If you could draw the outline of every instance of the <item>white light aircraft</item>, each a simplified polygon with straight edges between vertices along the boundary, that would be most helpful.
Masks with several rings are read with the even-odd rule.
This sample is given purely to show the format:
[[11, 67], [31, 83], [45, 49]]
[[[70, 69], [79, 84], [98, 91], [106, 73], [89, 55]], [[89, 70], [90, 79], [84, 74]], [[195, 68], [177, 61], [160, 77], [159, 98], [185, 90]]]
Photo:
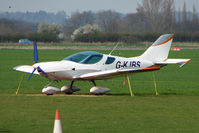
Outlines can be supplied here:
[[64, 92], [67, 94], [71, 94], [76, 91], [80, 90], [79, 88], [73, 85], [74, 81], [78, 81], [81, 80], [86, 81], [90, 81], [95, 85], [90, 90], [91, 93], [98, 94], [103, 94], [109, 91], [108, 88], [96, 86], [95, 80], [110, 78], [114, 76], [123, 75], [127, 75], [131, 73], [136, 73], [141, 72], [152, 71], [162, 69], [160, 68], [169, 64], [180, 64], [180, 68], [181, 67], [188, 63], [191, 59], [168, 59], [168, 57], [174, 34], [164, 34], [157, 39], [142, 55], [136, 57], [132, 57], [128, 58], [110, 55], [103, 54], [95, 52], [83, 52], [72, 55], [60, 61], [42, 62], [38, 63], [38, 54], [36, 42], [34, 45], [34, 58], [35, 64], [31, 66], [29, 65], [23, 65], [15, 67], [14, 70], [23, 72], [30, 73], [29, 80], [33, 74], [41, 75], [51, 80], [51, 84], [54, 81], [66, 80], [70, 80], [71, 84], [67, 86], [64, 86], [60, 89], [48, 85], [41, 91], [47, 95], [51, 95], [58, 92]]

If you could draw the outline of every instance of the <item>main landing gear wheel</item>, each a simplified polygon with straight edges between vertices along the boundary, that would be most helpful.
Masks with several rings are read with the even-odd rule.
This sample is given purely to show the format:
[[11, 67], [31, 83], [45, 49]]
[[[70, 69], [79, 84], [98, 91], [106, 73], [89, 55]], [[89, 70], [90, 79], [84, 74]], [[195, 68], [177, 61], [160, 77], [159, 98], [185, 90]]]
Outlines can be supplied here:
[[93, 82], [94, 87], [91, 88], [90, 91], [91, 94], [100, 95], [106, 94], [105, 93], [110, 91], [110, 89], [103, 87], [97, 86], [94, 80], [91, 80], [92, 84]]
[[80, 88], [76, 86], [73, 86], [74, 82], [73, 80], [70, 85], [71, 86], [65, 85], [61, 88], [61, 92], [64, 92], [66, 94], [72, 94], [73, 92], [80, 91]]

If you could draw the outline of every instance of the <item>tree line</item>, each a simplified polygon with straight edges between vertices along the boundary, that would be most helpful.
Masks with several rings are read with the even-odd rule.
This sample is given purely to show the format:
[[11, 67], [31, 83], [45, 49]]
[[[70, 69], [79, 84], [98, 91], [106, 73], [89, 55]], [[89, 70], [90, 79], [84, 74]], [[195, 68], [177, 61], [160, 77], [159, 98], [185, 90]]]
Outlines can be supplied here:
[[16, 21], [6, 19], [2, 18], [4, 19], [0, 19], [0, 42], [18, 42], [20, 38], [21, 39], [25, 39], [26, 38], [33, 41], [46, 42], [57, 42], [61, 40], [61, 38], [59, 38], [60, 28], [58, 24], [48, 24], [44, 22], [43, 22], [39, 24], [35, 24], [22, 21], [20, 21], [14, 20]]
[[[150, 41], [156, 37], [162, 34], [169, 33], [173, 33], [177, 35], [175, 37], [176, 41], [198, 41], [199, 33], [199, 22], [198, 17], [195, 6], [194, 4], [192, 13], [187, 12], [186, 5], [185, 1], [181, 11], [180, 7], [177, 12], [174, 5], [174, 0], [142, 0], [138, 5], [136, 13], [130, 13], [125, 15], [109, 10], [104, 11], [100, 11], [96, 13], [90, 12], [85, 12], [87, 11], [81, 13], [77, 12], [71, 15], [67, 22], [64, 25], [63, 29], [66, 36], [66, 39], [76, 41], [92, 42], [101, 41], [101, 42], [114, 40], [115, 41], [134, 42], [141, 41], [145, 40]], [[93, 32], [88, 32], [86, 28], [83, 32], [75, 33], [79, 29], [84, 29], [85, 25], [93, 25], [96, 24], [100, 27], [100, 30]], [[74, 38], [74, 33], [76, 34], [76, 38]], [[72, 34], [73, 38], [70, 38]]]
[[61, 25], [62, 24], [66, 21], [66, 13], [64, 11], [60, 11], [56, 13], [52, 13], [40, 10], [41, 11], [35, 12], [27, 12], [29, 11], [25, 12], [0, 12], [0, 19], [3, 18], [5, 18], [11, 20], [19, 20], [27, 22], [36, 24], [40, 23], [44, 21], [49, 24], [52, 23], [56, 23]]
[[[120, 41], [128, 43], [132, 43], [142, 41], [154, 41], [159, 35], [167, 33], [175, 33], [175, 41], [199, 41], [199, 20], [195, 5], [193, 5], [193, 12], [187, 12], [185, 1], [182, 8], [180, 8], [176, 11], [174, 4], [174, 0], [141, 0], [138, 4], [136, 13], [122, 14], [114, 11], [108, 10], [104, 10], [97, 12], [86, 11], [82, 12], [75, 12], [70, 15], [62, 25], [54, 24], [49, 24], [44, 22], [37, 24], [18, 21], [14, 20], [0, 19], [0, 31], [4, 31], [0, 33], [0, 41], [16, 41], [16, 39], [11, 39], [14, 38], [21, 36], [38, 41], [67, 41], [90, 42], [115, 42]], [[45, 38], [46, 39], [42, 39], [41, 36]]]

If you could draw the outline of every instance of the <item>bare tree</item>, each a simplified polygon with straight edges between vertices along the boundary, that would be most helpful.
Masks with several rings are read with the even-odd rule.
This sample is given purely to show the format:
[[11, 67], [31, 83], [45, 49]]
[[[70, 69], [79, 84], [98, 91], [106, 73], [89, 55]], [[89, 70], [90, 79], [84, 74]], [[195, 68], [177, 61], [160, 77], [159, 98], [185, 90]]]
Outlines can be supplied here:
[[193, 5], [193, 9], [192, 20], [190, 25], [190, 29], [193, 33], [195, 31], [198, 32], [199, 30], [199, 23], [196, 10], [195, 5]]
[[165, 0], [163, 4], [163, 19], [164, 17], [163, 22], [163, 23], [162, 27], [163, 25], [163, 30], [171, 31], [173, 29], [173, 25], [176, 23], [175, 18], [175, 13], [174, 13], [175, 11], [174, 0]]
[[37, 25], [35, 24], [29, 23], [22, 21], [14, 20], [10, 20], [5, 18], [1, 18], [3, 19], [0, 19], [0, 29], [1, 33], [0, 33], [1, 35], [4, 34], [20, 33], [28, 33], [35, 32], [34, 27], [35, 26]]
[[178, 23], [179, 25], [182, 21], [181, 12], [180, 6], [178, 9]]
[[183, 10], [182, 14], [183, 13], [182, 23], [183, 21], [183, 27], [186, 25], [187, 21], [187, 17], [186, 4], [184, 0]]
[[85, 12], [82, 13], [76, 12], [72, 14], [70, 18], [68, 20], [68, 24], [71, 25], [72, 25], [77, 28], [84, 25], [89, 24], [93, 24], [94, 20], [93, 14], [90, 12], [83, 11]]
[[173, 16], [175, 8], [174, 5], [174, 0], [142, 0], [142, 4], [138, 3], [138, 6], [137, 11], [140, 16], [143, 17], [143, 21], [147, 21], [145, 22], [148, 23], [148, 29], [146, 30], [149, 30], [153, 32], [158, 32], [163, 30], [167, 30], [171, 28], [170, 27], [173, 21]]
[[137, 10], [138, 14], [144, 18], [144, 22], [145, 21], [150, 24], [148, 28], [150, 28], [147, 30], [158, 31], [161, 29], [162, 23], [161, 25], [162, 16], [163, 8], [159, 8], [162, 7], [163, 0], [142, 0], [142, 2], [140, 5], [138, 2], [138, 6]]
[[193, 6], [193, 10], [192, 23], [196, 23], [194, 24], [198, 23], [198, 19], [196, 9], [194, 4]]
[[125, 32], [128, 33], [135, 33], [144, 31], [146, 29], [147, 25], [146, 21], [143, 20], [145, 19], [141, 16], [138, 16], [141, 14], [134, 13], [130, 13], [132, 14], [127, 14], [123, 19], [123, 25], [122, 23], [123, 27], [122, 26], [123, 30], [119, 30], [121, 31], [125, 33]]
[[109, 10], [105, 11], [101, 11], [97, 13], [97, 21], [96, 19], [97, 24], [101, 27], [104, 32], [117, 32], [119, 29], [119, 23], [121, 20], [119, 14], [113, 11]]
[[13, 33], [11, 28], [4, 24], [0, 24], [0, 32], [1, 30], [0, 35]]

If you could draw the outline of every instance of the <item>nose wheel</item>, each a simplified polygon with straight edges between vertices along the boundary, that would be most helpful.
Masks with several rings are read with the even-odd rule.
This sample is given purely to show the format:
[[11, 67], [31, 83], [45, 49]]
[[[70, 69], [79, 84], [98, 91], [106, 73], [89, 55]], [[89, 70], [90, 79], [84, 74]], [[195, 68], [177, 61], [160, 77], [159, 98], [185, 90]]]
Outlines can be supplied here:
[[46, 87], [50, 86], [54, 81], [52, 80], [50, 83], [45, 86]]

